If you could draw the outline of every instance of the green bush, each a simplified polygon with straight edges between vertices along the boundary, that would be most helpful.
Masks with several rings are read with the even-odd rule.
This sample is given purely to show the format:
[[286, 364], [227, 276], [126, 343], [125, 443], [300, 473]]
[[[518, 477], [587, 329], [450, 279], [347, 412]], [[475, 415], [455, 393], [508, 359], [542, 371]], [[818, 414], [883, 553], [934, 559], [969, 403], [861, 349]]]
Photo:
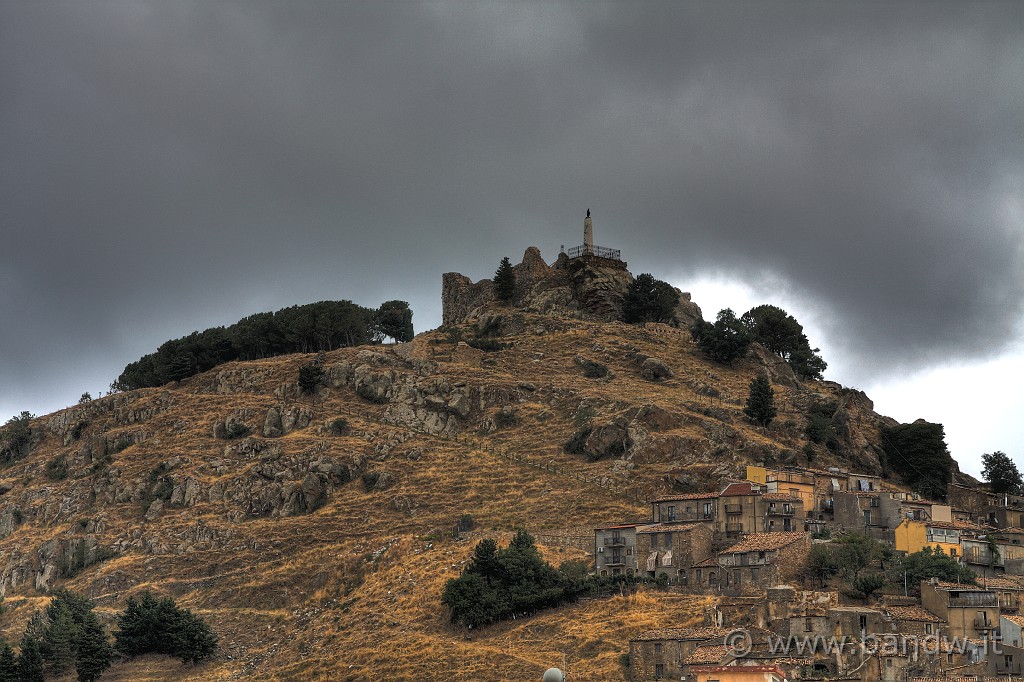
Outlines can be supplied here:
[[301, 366], [299, 370], [298, 381], [298, 385], [303, 393], [312, 393], [321, 382], [325, 374], [323, 369], [319, 362], [314, 361]]
[[350, 427], [348, 422], [344, 417], [340, 417], [329, 422], [328, 429], [334, 436], [342, 436], [348, 434]]
[[85, 429], [89, 426], [89, 422], [85, 420], [79, 420], [75, 425], [70, 432], [72, 439], [76, 441], [80, 439]]
[[32, 440], [31, 433], [31, 420], [35, 418], [30, 412], [24, 411], [17, 416], [11, 418], [0, 429], [0, 464], [9, 464], [28, 455], [31, 449]]
[[623, 321], [629, 323], [657, 322], [676, 323], [675, 311], [680, 299], [678, 292], [669, 284], [655, 278], [650, 274], [645, 273], [636, 277], [630, 285], [623, 302]]
[[185, 662], [197, 663], [210, 656], [216, 649], [218, 639], [203, 620], [187, 609], [180, 609], [170, 597], [158, 598], [146, 591], [139, 600], [129, 597], [125, 610], [116, 616], [119, 629], [115, 634], [117, 651], [129, 657], [152, 653], [174, 656]]
[[722, 364], [729, 364], [746, 354], [751, 340], [748, 330], [735, 316], [734, 312], [730, 309], [723, 309], [718, 314], [716, 321], [712, 324], [699, 319], [691, 332], [693, 338], [702, 352], [711, 359]]
[[244, 423], [234, 419], [230, 419], [225, 425], [225, 439], [230, 440], [247, 437], [252, 431], [250, 427]]

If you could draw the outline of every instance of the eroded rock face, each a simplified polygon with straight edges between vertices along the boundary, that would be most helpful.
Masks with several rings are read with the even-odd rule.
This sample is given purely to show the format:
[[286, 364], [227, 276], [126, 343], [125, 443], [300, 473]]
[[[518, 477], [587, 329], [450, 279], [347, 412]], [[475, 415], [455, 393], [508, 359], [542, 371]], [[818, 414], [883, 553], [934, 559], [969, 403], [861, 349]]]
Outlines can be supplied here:
[[[531, 246], [525, 252], [521, 263], [513, 267], [516, 277], [516, 290], [510, 305], [529, 312], [607, 322], [621, 319], [623, 302], [634, 277], [622, 262], [591, 256], [569, 259], [564, 253], [549, 267], [536, 247]], [[460, 273], [444, 273], [442, 280], [443, 321], [445, 325], [461, 324], [480, 317], [488, 307], [495, 304], [492, 281], [486, 278], [475, 283]], [[680, 292], [680, 300], [675, 315], [682, 326], [690, 327], [700, 318], [701, 312], [688, 293]]]

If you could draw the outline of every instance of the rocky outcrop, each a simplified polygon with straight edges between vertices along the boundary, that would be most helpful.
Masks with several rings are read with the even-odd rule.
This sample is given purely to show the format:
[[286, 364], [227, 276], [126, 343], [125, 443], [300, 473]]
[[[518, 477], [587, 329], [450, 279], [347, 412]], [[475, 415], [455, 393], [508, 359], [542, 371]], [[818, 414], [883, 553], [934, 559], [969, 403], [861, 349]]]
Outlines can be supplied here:
[[[634, 278], [622, 262], [593, 256], [585, 256], [571, 259], [564, 253], [549, 267], [536, 247], [531, 246], [525, 252], [521, 263], [513, 267], [516, 277], [516, 287], [511, 306], [533, 313], [608, 322], [621, 319], [623, 302]], [[488, 308], [496, 304], [491, 280], [485, 279], [475, 283], [460, 273], [444, 273], [442, 280], [443, 321], [445, 325], [462, 324], [482, 316]], [[676, 318], [681, 325], [689, 327], [702, 317], [699, 307], [691, 301], [688, 293], [680, 292], [680, 302], [676, 310]]]

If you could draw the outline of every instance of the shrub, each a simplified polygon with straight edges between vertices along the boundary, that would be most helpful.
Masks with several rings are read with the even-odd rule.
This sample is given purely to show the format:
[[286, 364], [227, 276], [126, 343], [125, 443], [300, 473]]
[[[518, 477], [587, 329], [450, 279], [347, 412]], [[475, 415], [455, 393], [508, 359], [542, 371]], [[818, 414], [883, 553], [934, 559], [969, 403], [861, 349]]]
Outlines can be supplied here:
[[361, 479], [364, 491], [370, 492], [377, 484], [380, 478], [380, 472], [374, 471], [370, 471], [362, 474]]
[[20, 508], [17, 507], [12, 510], [12, 518], [15, 524], [21, 524], [24, 520], [24, 514]]
[[299, 370], [298, 380], [298, 384], [302, 392], [307, 393], [313, 392], [323, 379], [325, 373], [320, 363], [314, 361], [301, 366]]
[[0, 430], [0, 464], [9, 464], [29, 454], [31, 447], [31, 420], [35, 417], [30, 412], [24, 411], [8, 420]]
[[347, 420], [343, 417], [339, 417], [329, 422], [328, 429], [333, 435], [340, 436], [346, 435], [349, 431], [350, 426]]
[[519, 423], [519, 419], [517, 413], [513, 410], [505, 408], [496, 412], [494, 417], [495, 425], [499, 428], [507, 428], [515, 426]]
[[89, 426], [89, 422], [85, 420], [79, 420], [75, 425], [70, 432], [71, 438], [74, 440], [79, 440], [81, 437], [85, 429]]
[[133, 438], [128, 434], [120, 434], [117, 439], [108, 445], [107, 452], [108, 455], [118, 454], [129, 447], [133, 444]]
[[68, 469], [67, 460], [64, 455], [60, 455], [50, 460], [46, 464], [45, 474], [50, 480], [57, 481], [63, 480], [67, 478], [69, 473]]

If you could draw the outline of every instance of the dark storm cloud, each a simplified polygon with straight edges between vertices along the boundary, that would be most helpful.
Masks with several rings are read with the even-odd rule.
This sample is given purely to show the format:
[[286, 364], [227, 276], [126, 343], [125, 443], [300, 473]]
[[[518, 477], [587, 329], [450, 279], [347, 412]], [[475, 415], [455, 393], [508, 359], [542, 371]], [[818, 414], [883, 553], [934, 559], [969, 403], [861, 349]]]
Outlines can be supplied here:
[[1024, 9], [1017, 3], [640, 3], [618, 4], [25, 2], [0, 0], [0, 315], [0, 407], [50, 409], [86, 390], [100, 390], [129, 362], [166, 339], [262, 310], [328, 298], [350, 298], [369, 306], [398, 297], [411, 301], [420, 331], [439, 322], [439, 273], [449, 270], [489, 277], [500, 258], [537, 243], [550, 261], [560, 245], [578, 242], [582, 211], [593, 208], [597, 241], [622, 248], [634, 272], [727, 272], [756, 284], [763, 271], [781, 279], [819, 309], [831, 310], [824, 350], [840, 349], [877, 371], [936, 359], [998, 353], [1015, 334], [1024, 282], [1020, 199], [1024, 183]]

